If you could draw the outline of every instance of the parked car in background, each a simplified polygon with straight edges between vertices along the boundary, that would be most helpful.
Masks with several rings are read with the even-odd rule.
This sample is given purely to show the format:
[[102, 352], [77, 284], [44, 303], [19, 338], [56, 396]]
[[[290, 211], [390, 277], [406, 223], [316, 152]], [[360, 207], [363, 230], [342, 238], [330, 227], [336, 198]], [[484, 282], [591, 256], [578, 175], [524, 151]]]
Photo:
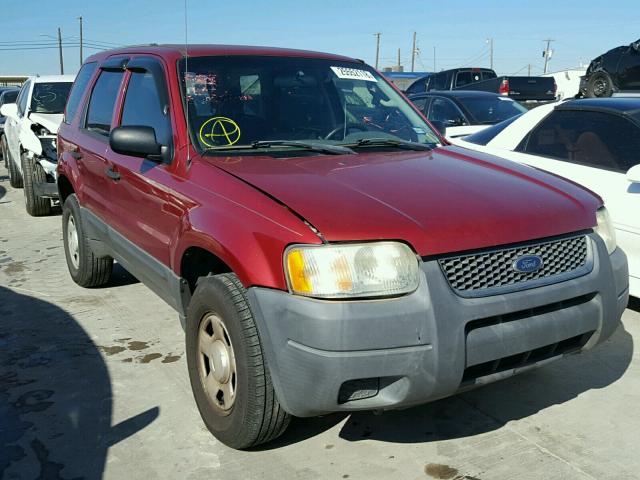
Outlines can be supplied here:
[[458, 68], [439, 72], [418, 80], [407, 89], [406, 94], [413, 94], [437, 90], [454, 90], [458, 89], [490, 92], [499, 94], [521, 102], [529, 102], [534, 103], [554, 101], [556, 96], [556, 85], [554, 79], [549, 77], [521, 76], [497, 76], [493, 70], [484, 68]]
[[570, 69], [544, 74], [540, 76], [547, 77], [553, 77], [557, 86], [556, 95], [556, 100], [560, 101], [561, 100], [576, 98], [579, 96], [580, 92], [581, 78], [586, 74], [586, 69]]
[[610, 212], [618, 241], [629, 257], [630, 283], [630, 294], [640, 298], [640, 99], [630, 98], [612, 98], [608, 99], [582, 99], [541, 106], [515, 119], [509, 120], [463, 139], [455, 139], [454, 143], [467, 148], [497, 155], [566, 177], [598, 193], [604, 200]]
[[600, 197], [557, 176], [454, 146], [439, 147], [444, 141], [405, 98], [374, 69], [357, 59], [323, 53], [258, 47], [196, 45], [185, 48], [171, 45], [131, 47], [92, 55], [78, 73], [59, 132], [58, 186], [63, 204], [62, 235], [69, 273], [78, 285], [96, 287], [108, 283], [114, 258], [176, 310], [186, 330], [186, 359], [195, 402], [208, 429], [229, 447], [245, 448], [272, 440], [285, 431], [291, 415], [306, 417], [339, 411], [395, 409], [428, 402], [591, 348], [606, 340], [617, 328], [628, 300], [628, 272], [624, 253], [617, 247]]
[[25, 203], [28, 214], [35, 216], [47, 215], [51, 212], [52, 203], [58, 196], [56, 181], [57, 154], [56, 135], [63, 116], [66, 101], [74, 79], [73, 75], [52, 76], [31, 77], [23, 84], [15, 103], [2, 105], [0, 111], [6, 118], [4, 136], [6, 140], [5, 152], [8, 164], [10, 185], [17, 188], [24, 187]]
[[640, 39], [628, 45], [617, 47], [592, 60], [587, 70], [586, 75], [582, 77], [580, 87], [581, 94], [586, 97], [610, 97], [613, 93], [629, 91], [639, 93], [640, 89]]
[[[4, 104], [15, 103], [19, 90], [18, 88], [12, 87], [0, 87], [0, 109]], [[5, 167], [8, 167], [7, 158], [5, 154], [6, 146], [4, 136], [4, 126], [6, 119], [0, 112], [0, 155], [4, 161]]]
[[455, 138], [471, 134], [512, 117], [524, 113], [527, 109], [514, 100], [493, 93], [458, 90], [451, 91], [435, 91], [409, 96], [410, 100], [422, 111], [430, 122], [439, 129], [448, 138]]

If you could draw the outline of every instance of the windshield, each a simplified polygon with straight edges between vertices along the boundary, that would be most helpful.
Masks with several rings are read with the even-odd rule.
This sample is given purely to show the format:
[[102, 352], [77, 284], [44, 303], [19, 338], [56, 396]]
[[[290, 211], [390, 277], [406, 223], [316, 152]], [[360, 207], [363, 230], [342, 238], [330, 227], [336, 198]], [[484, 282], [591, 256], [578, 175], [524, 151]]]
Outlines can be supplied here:
[[[332, 60], [288, 57], [246, 56], [192, 57], [188, 59], [188, 71], [185, 72], [185, 60], [179, 62], [183, 94], [186, 90], [189, 128], [200, 149], [204, 151], [241, 148], [265, 141], [280, 140], [336, 145], [353, 144], [368, 138], [398, 140], [434, 145], [439, 142], [438, 137], [415, 110], [376, 72], [365, 64]], [[294, 149], [296, 145], [281, 145], [276, 148]]]
[[36, 83], [33, 88], [33, 92], [31, 102], [31, 111], [35, 113], [50, 114], [60, 114], [64, 112], [64, 108], [73, 82], [53, 82], [51, 83]]
[[475, 124], [495, 124], [527, 111], [527, 109], [517, 102], [509, 98], [498, 96], [491, 96], [487, 97], [484, 96], [480, 97], [459, 97], [458, 100], [468, 111], [473, 119]]
[[484, 129], [474, 134], [463, 137], [464, 141], [472, 143], [479, 145], [486, 145], [492, 140], [507, 127], [523, 114], [519, 114], [508, 119], [502, 122], [492, 126]]

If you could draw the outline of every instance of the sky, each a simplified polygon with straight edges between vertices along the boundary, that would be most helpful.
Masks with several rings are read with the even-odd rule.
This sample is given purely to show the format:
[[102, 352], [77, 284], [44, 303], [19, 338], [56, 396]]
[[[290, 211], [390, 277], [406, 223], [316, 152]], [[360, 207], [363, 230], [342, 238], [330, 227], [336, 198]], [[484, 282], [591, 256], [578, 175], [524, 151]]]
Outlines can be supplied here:
[[[463, 66], [490, 67], [488, 38], [494, 38], [494, 69], [500, 74], [526, 74], [530, 63], [532, 75], [542, 73], [544, 39], [553, 38], [549, 72], [575, 67], [616, 46], [640, 39], [640, 2], [636, 0], [617, 0], [613, 9], [593, 0], [570, 1], [546, 0], [524, 1], [441, 1], [323, 0], [315, 2], [284, 0], [187, 0], [187, 29], [189, 43], [206, 43], [260, 45], [307, 49], [341, 54], [363, 59], [373, 66], [375, 62], [376, 40], [374, 34], [380, 32], [380, 68], [395, 64], [399, 47], [405, 71], [410, 69], [413, 31], [417, 33], [416, 71], [434, 71], [434, 45], [436, 71]], [[60, 73], [56, 39], [58, 26], [62, 30], [65, 73], [76, 73], [79, 67], [78, 17], [83, 16], [85, 41], [92, 43], [84, 49], [85, 57], [105, 47], [145, 43], [185, 43], [184, 0], [61, 0], [57, 2], [41, 0], [0, 1], [0, 75]]]

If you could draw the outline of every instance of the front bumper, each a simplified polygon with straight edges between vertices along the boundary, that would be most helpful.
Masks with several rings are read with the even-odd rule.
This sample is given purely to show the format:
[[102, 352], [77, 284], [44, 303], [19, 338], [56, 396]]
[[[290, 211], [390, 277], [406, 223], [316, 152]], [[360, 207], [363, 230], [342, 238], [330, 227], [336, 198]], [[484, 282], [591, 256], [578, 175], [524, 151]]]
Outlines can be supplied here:
[[34, 193], [38, 196], [55, 200], [59, 198], [59, 193], [57, 185], [57, 162], [49, 159], [40, 157], [36, 159], [36, 160], [43, 168], [47, 177], [47, 181], [41, 182], [33, 182]]
[[422, 263], [422, 277], [418, 290], [410, 295], [392, 299], [352, 301], [330, 301], [305, 298], [277, 290], [255, 287], [248, 288], [248, 297], [257, 323], [275, 390], [282, 405], [291, 414], [304, 417], [342, 410], [389, 409], [416, 405], [451, 395], [461, 390], [519, 372], [566, 354], [589, 349], [607, 339], [616, 329], [628, 300], [628, 273], [626, 255], [618, 248], [610, 257], [601, 239], [596, 234], [589, 234], [594, 250], [594, 264], [591, 273], [569, 281], [506, 294], [475, 298], [462, 298], [453, 292], [435, 260]]

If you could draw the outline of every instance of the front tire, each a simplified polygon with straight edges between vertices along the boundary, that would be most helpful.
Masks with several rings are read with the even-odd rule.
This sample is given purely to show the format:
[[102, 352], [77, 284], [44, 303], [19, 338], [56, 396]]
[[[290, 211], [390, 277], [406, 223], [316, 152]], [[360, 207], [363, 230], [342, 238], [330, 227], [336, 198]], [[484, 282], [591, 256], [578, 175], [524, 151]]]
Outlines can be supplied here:
[[49, 198], [43, 198], [36, 195], [34, 189], [34, 182], [43, 183], [47, 182], [46, 174], [42, 166], [36, 162], [34, 158], [29, 158], [24, 151], [21, 160], [22, 164], [25, 204], [27, 213], [32, 216], [45, 216], [51, 214], [51, 202]]
[[23, 179], [21, 174], [17, 167], [14, 160], [11, 156], [10, 152], [7, 149], [9, 177], [10, 185], [15, 188], [23, 188]]
[[201, 278], [188, 307], [186, 329], [186, 353], [190, 380], [197, 407], [206, 426], [217, 439], [231, 448], [243, 449], [273, 440], [284, 432], [290, 421], [290, 415], [280, 406], [272, 384], [258, 331], [242, 284], [234, 274], [228, 273]]
[[605, 72], [595, 72], [591, 77], [588, 82], [587, 89], [587, 96], [591, 98], [611, 97], [613, 93], [613, 83], [609, 75]]
[[83, 287], [96, 287], [104, 285], [108, 282], [111, 276], [113, 265], [113, 260], [110, 256], [97, 257], [92, 250], [82, 224], [80, 208], [75, 194], [71, 194], [66, 199], [63, 206], [62, 220], [63, 224], [63, 239], [65, 254], [69, 272], [75, 283]]

